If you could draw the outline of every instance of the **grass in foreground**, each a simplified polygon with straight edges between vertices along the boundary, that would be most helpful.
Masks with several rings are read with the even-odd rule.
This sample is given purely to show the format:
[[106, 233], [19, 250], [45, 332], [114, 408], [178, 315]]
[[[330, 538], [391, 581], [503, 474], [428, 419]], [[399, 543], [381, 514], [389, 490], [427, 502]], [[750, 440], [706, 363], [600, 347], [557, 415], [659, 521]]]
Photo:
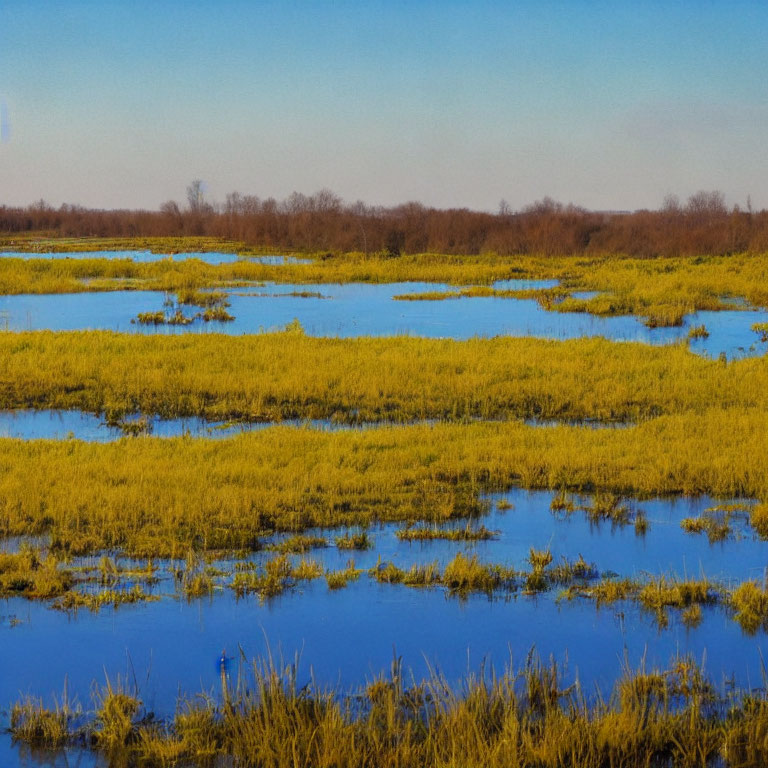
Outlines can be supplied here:
[[145, 710], [137, 692], [120, 685], [96, 688], [94, 716], [78, 727], [68, 707], [45, 709], [40, 702], [27, 699], [13, 707], [11, 730], [14, 741], [53, 748], [76, 741], [108, 752], [113, 760], [128, 764], [175, 766], [205, 766], [217, 755], [245, 768], [293, 768], [298, 765], [349, 768], [388, 766], [419, 768], [423, 766], [482, 768], [590, 768], [654, 766], [658, 768], [704, 768], [718, 765], [733, 768], [757, 768], [768, 762], [765, 735], [768, 730], [768, 703], [763, 692], [719, 695], [698, 665], [686, 658], [676, 660], [668, 670], [625, 672], [609, 696], [588, 697], [578, 684], [566, 685], [556, 664], [544, 665], [533, 656], [520, 671], [482, 672], [452, 686], [438, 674], [407, 686], [401, 664], [394, 662], [391, 674], [347, 694], [299, 680], [294, 665], [278, 668], [272, 663], [255, 663], [245, 684], [222, 690], [222, 705], [206, 697], [183, 699], [172, 721], [160, 721]]

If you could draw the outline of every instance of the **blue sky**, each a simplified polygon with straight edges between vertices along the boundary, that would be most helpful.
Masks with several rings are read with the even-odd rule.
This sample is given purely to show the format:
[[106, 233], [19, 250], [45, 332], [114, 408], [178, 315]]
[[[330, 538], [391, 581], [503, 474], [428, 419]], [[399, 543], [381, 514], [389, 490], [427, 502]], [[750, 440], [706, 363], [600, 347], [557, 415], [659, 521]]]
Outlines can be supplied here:
[[181, 200], [191, 178], [203, 178], [213, 199], [232, 191], [278, 197], [330, 187], [346, 200], [385, 204], [416, 200], [441, 207], [458, 206], [494, 210], [503, 197], [515, 208], [546, 195], [598, 209], [657, 207], [668, 192], [685, 197], [699, 189], [722, 189], [730, 203], [768, 205], [768, 3], [762, 2], [368, 2], [50, 2], [0, 0], [0, 102], [6, 105], [11, 134], [0, 146], [0, 203], [25, 204], [37, 199], [102, 207], [156, 207], [167, 198]]

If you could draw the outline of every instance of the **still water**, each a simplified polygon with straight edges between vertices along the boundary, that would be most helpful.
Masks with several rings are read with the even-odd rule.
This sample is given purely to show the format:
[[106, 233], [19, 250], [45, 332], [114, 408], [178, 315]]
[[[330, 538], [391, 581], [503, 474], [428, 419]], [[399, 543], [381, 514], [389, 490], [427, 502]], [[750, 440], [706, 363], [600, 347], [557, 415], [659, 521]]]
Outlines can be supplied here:
[[208, 264], [214, 265], [232, 263], [239, 261], [248, 261], [272, 265], [311, 263], [311, 260], [279, 255], [244, 256], [233, 253], [207, 252], [185, 252], [174, 254], [155, 253], [151, 251], [126, 251], [57, 252], [31, 253], [9, 252], [0, 252], [0, 258], [43, 259], [125, 259], [140, 263], [156, 262], [166, 259], [177, 261], [184, 261], [190, 259], [196, 259]]
[[[15, 330], [67, 330], [98, 329], [144, 333], [253, 333], [280, 328], [297, 319], [309, 335], [339, 337], [405, 335], [461, 339], [507, 335], [562, 339], [599, 336], [618, 341], [637, 341], [652, 344], [668, 344], [686, 339], [690, 327], [704, 323], [711, 335], [691, 342], [693, 351], [715, 357], [724, 352], [729, 359], [765, 353], [765, 345], [750, 328], [753, 323], [768, 322], [767, 311], [733, 310], [718, 312], [704, 311], [688, 316], [683, 327], [650, 329], [634, 316], [598, 317], [584, 313], [546, 312], [536, 301], [480, 297], [438, 301], [394, 301], [394, 295], [440, 290], [451, 290], [451, 286], [420, 283], [327, 285], [270, 284], [264, 287], [230, 291], [228, 312], [235, 317], [235, 321], [204, 323], [201, 319], [188, 326], [146, 326], [130, 323], [140, 312], [161, 311], [166, 297], [161, 292], [125, 291], [48, 295], [0, 296], [0, 328]], [[553, 281], [504, 281], [503, 287], [550, 287]], [[191, 316], [196, 310], [186, 309]]]
[[[626, 662], [636, 669], [644, 659], [648, 667], [668, 665], [677, 654], [691, 654], [720, 686], [728, 679], [747, 687], [761, 686], [761, 657], [768, 649], [765, 633], [747, 636], [722, 607], [705, 608], [698, 628], [686, 628], [673, 610], [667, 627], [661, 629], [654, 616], [627, 602], [599, 608], [586, 599], [560, 600], [557, 593], [459, 599], [440, 588], [417, 589], [380, 583], [365, 575], [345, 588], [331, 591], [320, 578], [263, 603], [253, 596], [238, 599], [224, 586], [210, 598], [188, 600], [176, 595], [166, 562], [152, 590], [162, 598], [157, 602], [67, 614], [19, 597], [0, 601], [0, 645], [3, 655], [0, 700], [5, 706], [27, 692], [43, 696], [48, 703], [67, 686], [68, 693], [89, 710], [91, 684], [122, 676], [137, 684], [146, 709], [168, 717], [173, 713], [178, 692], [220, 694], [219, 658], [224, 648], [229, 656], [251, 660], [270, 652], [289, 661], [300, 654], [300, 684], [311, 679], [347, 690], [388, 669], [394, 653], [420, 678], [435, 667], [454, 682], [487, 660], [501, 670], [509, 661], [521, 665], [531, 648], [566, 665], [566, 679], [579, 679], [589, 692], [597, 685], [607, 692]], [[582, 556], [601, 572], [640, 577], [645, 573], [702, 576], [722, 582], [762, 577], [767, 563], [765, 543], [756, 540], [746, 524], [734, 523], [734, 536], [718, 544], [680, 530], [680, 519], [698, 514], [718, 502], [707, 497], [629, 501], [632, 512], [642, 508], [651, 526], [645, 536], [637, 536], [632, 525], [590, 524], [582, 511], [564, 517], [549, 511], [553, 493], [516, 490], [488, 497], [491, 511], [481, 521], [498, 534], [496, 539], [482, 542], [401, 542], [395, 535], [398, 525], [388, 524], [369, 530], [375, 546], [367, 552], [340, 551], [333, 546], [334, 531], [318, 531], [331, 545], [309, 553], [327, 569], [342, 569], [353, 556], [358, 567], [369, 569], [381, 558], [402, 567], [435, 561], [443, 565], [460, 551], [477, 554], [481, 560], [525, 568], [529, 548], [550, 548], [556, 559]], [[14, 765], [25, 753], [0, 736], [0, 765]], [[514, 507], [502, 513], [495, 506], [502, 498]], [[64, 764], [100, 765], [94, 756], [79, 757], [86, 762]], [[255, 561], [271, 555], [255, 553]]]

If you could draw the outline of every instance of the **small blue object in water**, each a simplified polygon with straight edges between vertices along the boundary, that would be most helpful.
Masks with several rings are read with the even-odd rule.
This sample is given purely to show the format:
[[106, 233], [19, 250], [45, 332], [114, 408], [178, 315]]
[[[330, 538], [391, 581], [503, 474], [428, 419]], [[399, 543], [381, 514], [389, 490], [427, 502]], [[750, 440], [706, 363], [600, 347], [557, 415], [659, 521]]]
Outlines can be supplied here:
[[226, 655], [225, 649], [223, 649], [220, 657], [218, 660], [218, 666], [220, 670], [226, 670], [229, 663], [229, 659]]

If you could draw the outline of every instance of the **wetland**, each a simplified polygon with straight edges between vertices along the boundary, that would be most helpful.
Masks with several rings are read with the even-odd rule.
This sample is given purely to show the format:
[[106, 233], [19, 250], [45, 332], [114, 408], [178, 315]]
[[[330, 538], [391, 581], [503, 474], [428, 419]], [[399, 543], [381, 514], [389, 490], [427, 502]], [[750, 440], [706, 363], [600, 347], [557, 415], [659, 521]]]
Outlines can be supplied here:
[[[756, 737], [768, 724], [763, 662], [768, 626], [768, 373], [761, 325], [766, 322], [765, 256], [663, 259], [404, 256], [398, 259], [348, 254], [262, 254], [200, 242], [135, 244], [143, 249], [110, 253], [119, 243], [72, 241], [60, 253], [0, 255], [0, 637], [5, 661], [0, 679], [0, 761], [39, 765], [454, 765], [563, 765], [684, 765], [760, 765], [764, 748]], [[143, 313], [160, 314], [162, 323], [133, 322]], [[213, 308], [234, 318], [204, 319]]]

